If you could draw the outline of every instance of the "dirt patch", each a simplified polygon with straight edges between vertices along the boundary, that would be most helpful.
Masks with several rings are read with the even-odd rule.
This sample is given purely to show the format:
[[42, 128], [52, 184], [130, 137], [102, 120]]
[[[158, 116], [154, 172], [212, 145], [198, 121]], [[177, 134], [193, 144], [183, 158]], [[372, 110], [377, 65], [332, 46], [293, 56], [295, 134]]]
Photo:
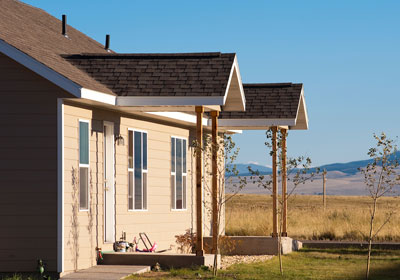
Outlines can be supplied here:
[[230, 266], [235, 264], [242, 263], [249, 264], [247, 263], [261, 262], [266, 261], [272, 259], [273, 255], [259, 255], [255, 256], [243, 255], [237, 255], [233, 256], [222, 256], [221, 262], [221, 266], [223, 270]]

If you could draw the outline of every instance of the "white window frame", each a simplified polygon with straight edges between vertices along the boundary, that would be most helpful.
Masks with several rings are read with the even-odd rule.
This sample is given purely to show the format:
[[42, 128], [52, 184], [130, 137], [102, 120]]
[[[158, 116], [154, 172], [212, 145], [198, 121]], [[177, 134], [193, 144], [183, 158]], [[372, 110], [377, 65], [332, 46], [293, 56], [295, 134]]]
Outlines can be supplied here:
[[[90, 211], [90, 202], [91, 204], [90, 197], [90, 147], [90, 121], [86, 119], [79, 119], [78, 124], [78, 147], [79, 167], [79, 198], [79, 211], [82, 212], [86, 212]], [[88, 164], [82, 164], [80, 161], [80, 125], [81, 121], [83, 123], [88, 123]], [[87, 168], [88, 172], [87, 181], [87, 194], [88, 196], [87, 201], [88, 205], [87, 209], [81, 208], [80, 201], [80, 167]]]
[[[144, 130], [136, 129], [132, 128], [128, 128], [128, 163], [128, 211], [131, 212], [147, 212], [149, 207], [148, 194], [148, 163], [149, 165], [148, 156], [148, 132]], [[135, 182], [134, 175], [135, 163], [134, 154], [135, 156], [134, 137], [134, 133], [136, 132], [140, 132], [142, 136], [141, 146], [141, 150], [142, 156], [143, 154], [143, 133], [146, 133], [147, 137], [146, 153], [147, 161], [147, 169], [143, 168], [143, 155], [142, 158], [141, 157], [142, 162], [141, 163], [142, 167], [141, 188], [142, 192], [141, 209], [135, 209], [135, 185], [134, 187]], [[132, 143], [133, 156], [132, 163], [133, 161], [132, 168], [129, 168], [129, 145], [131, 144], [129, 141], [129, 131], [132, 131], [133, 134]], [[132, 172], [133, 178], [132, 183], [133, 181], [132, 192], [132, 209], [129, 209], [129, 180], [130, 172]], [[147, 204], [145, 210], [143, 207], [144, 196], [143, 193], [143, 174], [146, 173], [147, 180], [146, 183], [146, 200]]]
[[[183, 189], [182, 190], [182, 197], [185, 201], [185, 203], [184, 204], [182, 200], [182, 206], [185, 205], [185, 208], [179, 209], [176, 208], [176, 161], [177, 163], [176, 156], [176, 141], [175, 144], [175, 159], [174, 164], [175, 162], [175, 169], [174, 167], [175, 172], [172, 171], [172, 165], [171, 168], [170, 176], [175, 176], [175, 182], [174, 186], [171, 186], [171, 188], [174, 187], [174, 192], [175, 198], [174, 196], [173, 204], [171, 206], [171, 211], [178, 211], [176, 212], [183, 211], [187, 211], [187, 203], [186, 199], [187, 193], [187, 173], [188, 165], [187, 167], [188, 161], [187, 163], [188, 147], [188, 139], [185, 137], [172, 135], [170, 138], [171, 140], [171, 144], [173, 139], [178, 139], [185, 140], [186, 142], [186, 172], [182, 172], [182, 183], [182, 188], [183, 188], [183, 181], [185, 180], [185, 190], [186, 196], [184, 197], [183, 193], [184, 193]], [[170, 165], [172, 162], [172, 157], [170, 160]], [[170, 150], [172, 146], [172, 145], [170, 145]], [[170, 178], [170, 182], [171, 182], [171, 178]]]

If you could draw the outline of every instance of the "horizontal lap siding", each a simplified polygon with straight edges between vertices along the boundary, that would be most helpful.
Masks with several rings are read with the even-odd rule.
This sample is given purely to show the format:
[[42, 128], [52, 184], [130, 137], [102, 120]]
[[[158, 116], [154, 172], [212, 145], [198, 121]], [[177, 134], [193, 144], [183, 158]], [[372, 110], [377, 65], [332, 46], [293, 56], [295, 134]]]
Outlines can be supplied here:
[[[123, 230], [127, 233], [127, 238], [130, 243], [139, 232], [147, 232], [151, 240], [157, 242], [160, 249], [166, 249], [175, 244], [175, 235], [184, 233], [186, 229], [193, 229], [194, 221], [193, 204], [194, 202], [190, 172], [188, 173], [187, 190], [187, 211], [171, 211], [170, 156], [171, 135], [189, 138], [189, 130], [172, 126], [145, 121], [120, 115], [114, 112], [87, 108], [71, 103], [64, 106], [64, 133], [65, 139], [64, 146], [64, 173], [65, 229], [64, 233], [65, 259], [65, 271], [85, 268], [95, 264], [95, 249], [97, 245], [104, 250], [112, 250], [112, 245], [103, 243], [104, 238], [103, 179], [103, 133], [92, 131], [102, 127], [102, 121], [114, 122], [115, 129], [124, 139], [124, 145], [115, 145], [116, 159], [115, 175], [116, 189], [116, 237], [118, 241]], [[128, 128], [148, 131], [148, 210], [137, 212], [128, 210]], [[76, 212], [78, 193], [73, 191], [72, 180], [72, 170], [78, 170], [79, 163], [78, 144], [79, 146], [78, 133], [79, 119], [86, 119], [90, 121], [90, 172], [92, 176], [91, 193], [91, 212]], [[187, 164], [188, 170], [191, 168], [191, 152], [187, 151]]]
[[54, 85], [0, 53], [0, 97], [2, 101], [0, 105], [0, 258], [0, 272], [29, 271], [36, 271], [37, 259], [43, 259], [47, 263], [49, 271], [56, 271], [57, 255], [57, 97], [67, 97], [66, 93]]

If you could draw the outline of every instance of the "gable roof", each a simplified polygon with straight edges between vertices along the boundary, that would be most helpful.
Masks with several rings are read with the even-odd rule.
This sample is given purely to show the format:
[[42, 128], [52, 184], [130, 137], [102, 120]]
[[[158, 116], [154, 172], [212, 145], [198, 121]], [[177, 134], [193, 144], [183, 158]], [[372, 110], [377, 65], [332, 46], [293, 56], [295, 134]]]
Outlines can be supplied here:
[[64, 57], [78, 68], [87, 73], [92, 77], [106, 86], [119, 96], [223, 96], [225, 95], [228, 82], [235, 57], [234, 53], [224, 54], [218, 53], [188, 53], [154, 54], [89, 54], [66, 56]]
[[64, 54], [71, 54], [92, 52], [101, 53], [108, 53], [101, 44], [68, 25], [67, 28], [68, 39], [62, 35], [62, 26], [61, 21], [52, 16], [43, 10], [15, 0], [0, 0], [0, 43], [3, 41], [47, 67], [62, 75], [79, 86], [109, 94], [114, 94], [108, 88], [97, 81], [84, 72], [75, 67], [59, 55]]
[[246, 98], [246, 112], [228, 112], [222, 111], [220, 115], [220, 119], [238, 119], [242, 118], [261, 119], [273, 119], [292, 118], [296, 118], [298, 108], [303, 84], [281, 83], [263, 83], [261, 84], [243, 84]]
[[246, 98], [246, 111], [242, 112], [230, 112], [222, 111], [220, 114], [220, 126], [232, 127], [230, 129], [246, 129], [246, 126], [255, 130], [257, 126], [261, 129], [272, 126], [287, 126], [292, 129], [308, 129], [308, 119], [305, 105], [303, 89], [303, 84], [283, 83], [263, 83], [261, 84], [243, 84]]

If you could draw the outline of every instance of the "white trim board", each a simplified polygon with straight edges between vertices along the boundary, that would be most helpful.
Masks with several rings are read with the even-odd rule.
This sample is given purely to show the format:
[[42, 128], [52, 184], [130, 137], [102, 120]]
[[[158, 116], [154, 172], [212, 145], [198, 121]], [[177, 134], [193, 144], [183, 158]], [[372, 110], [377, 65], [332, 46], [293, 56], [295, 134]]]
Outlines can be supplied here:
[[60, 97], [57, 101], [57, 270], [60, 274], [64, 271], [64, 106], [63, 101]]
[[[178, 120], [192, 124], [196, 124], [197, 122], [197, 116], [195, 115], [190, 114], [181, 112], [147, 112], [145, 113], [150, 114], [167, 118], [175, 120]], [[203, 125], [208, 123], [208, 118], [203, 117]]]
[[151, 106], [198, 106], [217, 105], [224, 106], [224, 97], [222, 96], [194, 97], [180, 96], [170, 96], [166, 97], [162, 96], [143, 97], [137, 96], [119, 96], [116, 100], [116, 106]]

